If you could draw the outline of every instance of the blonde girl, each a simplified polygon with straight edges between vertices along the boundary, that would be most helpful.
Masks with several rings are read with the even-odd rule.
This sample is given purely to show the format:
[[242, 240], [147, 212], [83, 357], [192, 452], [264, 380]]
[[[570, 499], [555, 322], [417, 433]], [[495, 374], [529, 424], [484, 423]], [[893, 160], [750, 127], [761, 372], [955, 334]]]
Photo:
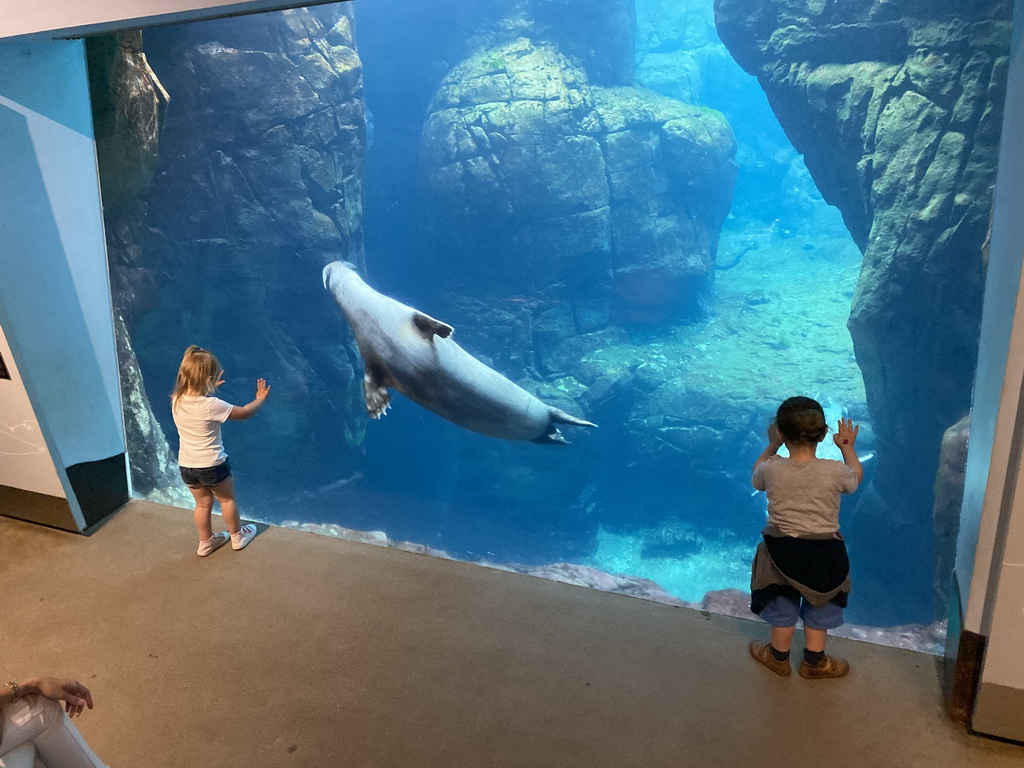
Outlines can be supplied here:
[[[271, 389], [262, 378], [257, 380], [255, 400], [244, 406], [235, 406], [212, 395], [223, 382], [224, 370], [211, 352], [192, 344], [185, 351], [171, 397], [173, 419], [179, 434], [179, 462], [182, 479], [195, 498], [194, 520], [199, 538], [198, 556], [206, 557], [231, 539], [233, 550], [241, 550], [256, 536], [256, 526], [251, 524], [242, 525], [235, 501], [234, 481], [221, 436], [221, 424], [228, 420], [248, 420], [261, 409]], [[218, 500], [228, 532], [212, 533], [211, 518], [214, 499]]]

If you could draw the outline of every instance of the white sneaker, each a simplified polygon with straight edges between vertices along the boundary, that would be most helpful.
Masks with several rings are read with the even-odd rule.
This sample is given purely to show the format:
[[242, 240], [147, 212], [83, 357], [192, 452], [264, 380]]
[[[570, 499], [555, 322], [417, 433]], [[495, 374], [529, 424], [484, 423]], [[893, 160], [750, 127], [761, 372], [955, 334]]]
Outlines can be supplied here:
[[257, 527], [253, 524], [245, 524], [241, 528], [238, 534], [231, 534], [232, 548], [237, 551], [245, 548], [257, 534]]
[[201, 541], [197, 550], [197, 556], [204, 557], [212, 553], [229, 541], [230, 536], [227, 532], [222, 531], [213, 534], [210, 540]]

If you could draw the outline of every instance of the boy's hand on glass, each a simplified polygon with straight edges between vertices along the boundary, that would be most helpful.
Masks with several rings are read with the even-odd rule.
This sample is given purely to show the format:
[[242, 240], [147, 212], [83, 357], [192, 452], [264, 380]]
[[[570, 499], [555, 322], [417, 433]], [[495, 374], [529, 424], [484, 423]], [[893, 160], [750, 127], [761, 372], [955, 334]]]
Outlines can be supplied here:
[[778, 449], [785, 443], [782, 437], [778, 430], [776, 423], [773, 421], [768, 425], [767, 434], [769, 446]]
[[257, 379], [256, 390], [256, 398], [259, 400], [264, 400], [269, 396], [270, 387], [263, 378]]
[[835, 443], [841, 450], [845, 447], [853, 448], [859, 431], [859, 425], [854, 425], [852, 421], [848, 418], [839, 419], [838, 428], [833, 438]]

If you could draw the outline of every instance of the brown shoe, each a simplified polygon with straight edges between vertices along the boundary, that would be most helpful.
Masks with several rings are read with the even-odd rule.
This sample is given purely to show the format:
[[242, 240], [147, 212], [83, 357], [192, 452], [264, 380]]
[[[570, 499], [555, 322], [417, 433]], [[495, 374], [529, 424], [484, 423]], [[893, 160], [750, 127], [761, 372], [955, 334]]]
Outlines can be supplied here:
[[814, 679], [839, 678], [847, 675], [850, 670], [850, 665], [846, 660], [826, 654], [818, 665], [814, 666], [809, 665], [806, 661], [802, 661], [799, 670], [800, 676], [806, 679]]
[[770, 643], [752, 641], [749, 645], [749, 650], [752, 657], [759, 662], [777, 674], [783, 676], [789, 676], [792, 670], [789, 661], [778, 661], [771, 652]]

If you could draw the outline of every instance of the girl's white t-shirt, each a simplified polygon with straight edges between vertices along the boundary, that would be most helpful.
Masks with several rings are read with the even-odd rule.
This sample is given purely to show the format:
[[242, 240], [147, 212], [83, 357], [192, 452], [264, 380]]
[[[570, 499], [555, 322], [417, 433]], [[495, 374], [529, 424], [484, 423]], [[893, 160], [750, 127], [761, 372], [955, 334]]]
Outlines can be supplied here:
[[223, 446], [221, 434], [221, 424], [227, 420], [234, 406], [218, 398], [210, 396], [181, 396], [172, 410], [173, 419], [178, 431], [180, 440], [178, 458], [179, 465], [188, 468], [204, 468], [216, 466], [222, 463], [228, 458]]

